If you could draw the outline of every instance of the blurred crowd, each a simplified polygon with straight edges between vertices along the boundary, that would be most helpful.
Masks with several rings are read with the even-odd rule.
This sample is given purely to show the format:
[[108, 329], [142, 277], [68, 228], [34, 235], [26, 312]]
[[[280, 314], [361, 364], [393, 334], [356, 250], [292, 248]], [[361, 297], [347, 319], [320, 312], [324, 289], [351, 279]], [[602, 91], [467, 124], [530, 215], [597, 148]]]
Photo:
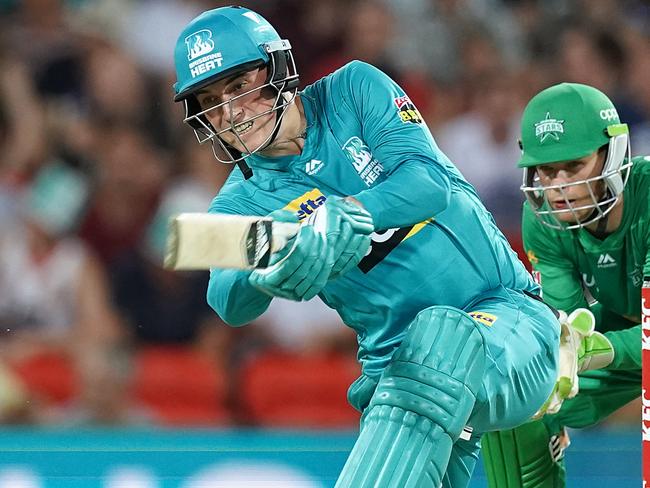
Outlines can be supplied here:
[[[257, 424], [354, 425], [357, 416], [345, 404], [345, 388], [357, 373], [354, 335], [319, 301], [295, 304], [277, 299], [257, 323], [241, 329], [227, 328], [205, 303], [206, 272], [174, 273], [161, 268], [167, 219], [179, 211], [205, 211], [232, 168], [214, 161], [209, 145], [198, 145], [191, 130], [182, 124], [183, 108], [172, 102], [174, 43], [183, 26], [201, 10], [233, 3], [199, 0], [0, 0], [0, 421], [11, 423], [116, 425], [130, 424], [225, 425]], [[519, 252], [520, 173], [517, 169], [519, 118], [526, 101], [540, 89], [560, 81], [583, 82], [599, 88], [612, 97], [622, 119], [631, 126], [633, 154], [650, 154], [650, 3], [638, 0], [261, 0], [240, 2], [264, 15], [292, 45], [303, 85], [311, 83], [352, 59], [364, 60], [384, 70], [404, 87], [426, 120], [438, 144], [476, 188], [515, 248]]]

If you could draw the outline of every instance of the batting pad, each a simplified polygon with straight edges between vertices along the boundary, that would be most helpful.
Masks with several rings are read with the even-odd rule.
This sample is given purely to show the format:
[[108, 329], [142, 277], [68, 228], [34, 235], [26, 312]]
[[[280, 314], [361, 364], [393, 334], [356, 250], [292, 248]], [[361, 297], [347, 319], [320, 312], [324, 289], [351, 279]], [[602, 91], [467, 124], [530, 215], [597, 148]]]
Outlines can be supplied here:
[[469, 315], [451, 307], [432, 307], [421, 312], [410, 325], [405, 338], [383, 374], [364, 416], [361, 432], [336, 484], [336, 488], [438, 488], [448, 464], [453, 444], [457, 440], [472, 411], [485, 367], [485, 354], [483, 340], [476, 323]]

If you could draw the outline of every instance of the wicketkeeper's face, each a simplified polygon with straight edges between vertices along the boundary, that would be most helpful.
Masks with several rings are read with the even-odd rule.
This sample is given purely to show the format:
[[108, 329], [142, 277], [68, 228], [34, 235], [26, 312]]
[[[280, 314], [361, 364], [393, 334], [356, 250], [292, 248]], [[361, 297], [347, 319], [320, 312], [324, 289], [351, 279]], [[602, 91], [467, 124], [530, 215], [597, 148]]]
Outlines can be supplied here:
[[274, 108], [278, 96], [266, 82], [268, 69], [264, 67], [237, 74], [216, 82], [199, 91], [196, 95], [202, 111], [219, 138], [232, 147], [244, 153], [250, 153], [264, 144], [268, 139], [274, 127], [276, 116]]
[[536, 169], [541, 185], [544, 189], [545, 197], [553, 210], [554, 215], [562, 222], [571, 223], [583, 220], [593, 212], [594, 206], [601, 198], [605, 191], [605, 184], [601, 176], [602, 171], [606, 156], [606, 151], [596, 151], [591, 154], [580, 159], [539, 165]]

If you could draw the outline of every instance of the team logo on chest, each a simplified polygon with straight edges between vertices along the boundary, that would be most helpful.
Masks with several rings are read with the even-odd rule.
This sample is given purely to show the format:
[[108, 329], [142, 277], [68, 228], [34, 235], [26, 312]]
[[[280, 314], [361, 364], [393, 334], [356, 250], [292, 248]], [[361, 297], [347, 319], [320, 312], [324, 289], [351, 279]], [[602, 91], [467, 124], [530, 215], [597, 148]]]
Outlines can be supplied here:
[[357, 136], [352, 136], [343, 146], [343, 150], [357, 172], [366, 185], [370, 186], [374, 183], [384, 170], [383, 165], [377, 160], [373, 156], [368, 146]]

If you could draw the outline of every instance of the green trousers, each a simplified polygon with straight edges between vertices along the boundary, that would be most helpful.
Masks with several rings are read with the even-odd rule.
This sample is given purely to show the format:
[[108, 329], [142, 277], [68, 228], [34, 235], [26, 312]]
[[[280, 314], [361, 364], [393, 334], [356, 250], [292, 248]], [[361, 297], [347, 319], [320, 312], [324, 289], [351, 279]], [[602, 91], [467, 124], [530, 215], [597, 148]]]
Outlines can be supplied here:
[[580, 391], [575, 398], [565, 401], [559, 413], [545, 416], [540, 420], [527, 423], [514, 429], [484, 434], [481, 442], [483, 461], [490, 488], [565, 488], [565, 469], [561, 451], [557, 444], [562, 438], [564, 427], [579, 428], [595, 425], [620, 408], [639, 396], [641, 392], [641, 374], [640, 370], [628, 371], [616, 371], [598, 370], [583, 372], [579, 377]]

